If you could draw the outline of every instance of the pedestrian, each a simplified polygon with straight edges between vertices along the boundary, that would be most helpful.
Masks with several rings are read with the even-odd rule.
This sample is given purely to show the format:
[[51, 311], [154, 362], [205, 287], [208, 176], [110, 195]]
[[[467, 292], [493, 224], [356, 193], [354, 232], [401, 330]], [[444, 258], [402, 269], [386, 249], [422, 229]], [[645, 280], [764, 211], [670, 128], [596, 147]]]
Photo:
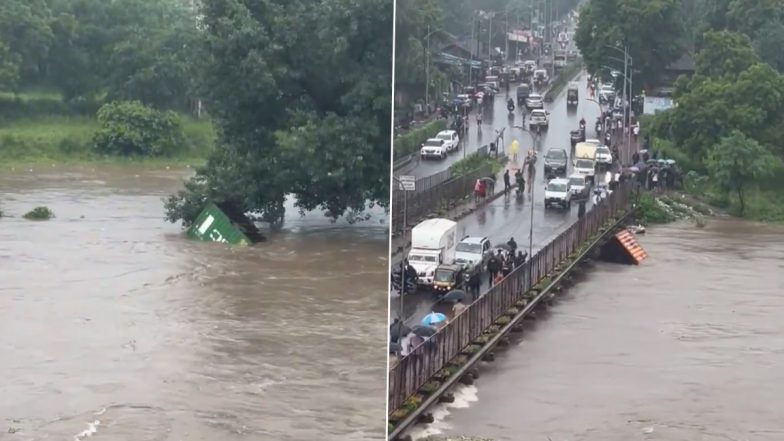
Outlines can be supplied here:
[[586, 210], [586, 200], [583, 198], [578, 201], [578, 219], [580, 219], [584, 217]]
[[469, 280], [469, 291], [472, 297], [472, 301], [479, 297], [481, 285], [481, 270], [474, 270], [471, 274]]
[[633, 164], [631, 165], [636, 165], [640, 160], [640, 156], [638, 152], [634, 152], [632, 156], [632, 160]]
[[522, 266], [525, 262], [527, 258], [527, 252], [522, 251], [518, 251], [516, 259], [516, 265], [517, 267]]
[[516, 252], [518, 244], [517, 246], [517, 244], [513, 237], [511, 237], [507, 244], [510, 248], [510, 252], [512, 256], [514, 256]]
[[510, 189], [511, 189], [511, 184], [510, 180], [509, 169], [506, 169], [503, 175], [504, 185], [504, 195], [508, 194]]
[[514, 139], [511, 144], [511, 150], [513, 158], [513, 161], [516, 163], [518, 159], [519, 146], [519, 142], [515, 139]]
[[453, 319], [454, 319], [467, 309], [467, 306], [463, 303], [463, 299], [462, 298], [458, 298], [457, 302], [453, 305], [452, 311], [453, 315]]
[[496, 256], [492, 255], [489, 259], [487, 263], [487, 270], [489, 274], [489, 286], [493, 286], [494, 281], [495, 277], [498, 272], [500, 268], [500, 263]]
[[504, 272], [498, 272], [496, 275], [494, 282], [494, 285], [497, 285], [502, 282], [505, 276], [503, 273]]

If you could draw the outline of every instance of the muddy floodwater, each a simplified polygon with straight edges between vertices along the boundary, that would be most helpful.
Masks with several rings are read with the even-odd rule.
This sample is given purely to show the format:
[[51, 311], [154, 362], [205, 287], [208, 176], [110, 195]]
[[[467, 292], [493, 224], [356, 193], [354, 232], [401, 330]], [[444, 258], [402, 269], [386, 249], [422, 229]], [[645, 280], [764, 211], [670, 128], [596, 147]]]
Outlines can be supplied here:
[[710, 221], [704, 230], [685, 223], [654, 227], [638, 238], [650, 257], [638, 267], [599, 263], [540, 320], [528, 327], [525, 335], [508, 350], [499, 352], [494, 363], [486, 364], [476, 385], [459, 389], [453, 406], [436, 408], [437, 424], [414, 429], [416, 435], [436, 432], [490, 437], [499, 440], [608, 441], [653, 440], [672, 441], [691, 440], [714, 441], [741, 440], [784, 441], [784, 262], [784, 228], [726, 219]]
[[[317, 212], [303, 218], [290, 209], [283, 231], [273, 234], [268, 242], [244, 249], [186, 240], [179, 226], [164, 222], [161, 198], [179, 189], [188, 169], [145, 170], [126, 167], [39, 167], [0, 171], [0, 207], [8, 217], [0, 221], [0, 440], [67, 440], [89, 438], [136, 441], [155, 440], [384, 440], [388, 241], [382, 211], [361, 225], [332, 224]], [[39, 204], [49, 206], [58, 217], [48, 222], [25, 221], [20, 216]]]

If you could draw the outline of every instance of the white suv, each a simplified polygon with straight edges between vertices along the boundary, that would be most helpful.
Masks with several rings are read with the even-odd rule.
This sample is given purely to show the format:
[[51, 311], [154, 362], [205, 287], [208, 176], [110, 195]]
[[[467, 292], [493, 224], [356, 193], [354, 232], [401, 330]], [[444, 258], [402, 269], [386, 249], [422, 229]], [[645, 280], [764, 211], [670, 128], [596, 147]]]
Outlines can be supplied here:
[[538, 126], [547, 129], [549, 126], [549, 113], [542, 109], [536, 109], [531, 112], [529, 120], [529, 129], [534, 130]]
[[420, 152], [422, 159], [434, 158], [439, 159], [445, 159], [447, 156], [447, 150], [446, 143], [443, 139], [437, 138], [431, 138], [426, 141], [422, 146]]
[[457, 244], [455, 256], [455, 263], [463, 265], [467, 269], [472, 270], [477, 267], [481, 270], [490, 256], [492, 246], [488, 238], [475, 236], [476, 237], [466, 237]]
[[447, 152], [457, 151], [459, 144], [459, 137], [456, 131], [452, 130], [445, 130], [440, 132], [436, 136], [436, 138], [444, 140]]
[[557, 178], [549, 181], [545, 189], [545, 208], [549, 208], [553, 206], [558, 206], [565, 209], [570, 209], [572, 195], [570, 181], [567, 179]]

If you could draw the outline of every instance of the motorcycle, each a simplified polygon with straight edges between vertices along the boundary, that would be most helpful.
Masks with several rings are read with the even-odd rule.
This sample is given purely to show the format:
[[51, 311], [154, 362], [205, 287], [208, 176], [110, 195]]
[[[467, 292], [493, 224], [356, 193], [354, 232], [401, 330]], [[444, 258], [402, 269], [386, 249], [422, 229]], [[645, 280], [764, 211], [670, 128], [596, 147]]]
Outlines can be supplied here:
[[513, 101], [509, 101], [507, 104], [507, 108], [510, 114], [513, 114], [515, 109], [515, 106]]
[[[400, 270], [398, 269], [392, 272], [391, 278], [391, 282], [392, 290], [396, 292], [400, 292], [401, 283]], [[417, 290], [417, 282], [416, 277], [412, 279], [409, 275], [406, 278], [405, 290], [403, 291], [408, 294], [415, 293]]]
[[595, 130], [598, 136], [600, 137], [602, 132], [603, 126], [601, 122], [596, 122], [595, 126]]
[[575, 130], [570, 131], [570, 135], [571, 145], [574, 148], [577, 143], [586, 141], [585, 140], [585, 134], [584, 130], [577, 129]]
[[525, 189], [525, 182], [521, 175], [516, 178], [517, 187], [516, 188], [516, 198], [521, 199], [524, 193]]

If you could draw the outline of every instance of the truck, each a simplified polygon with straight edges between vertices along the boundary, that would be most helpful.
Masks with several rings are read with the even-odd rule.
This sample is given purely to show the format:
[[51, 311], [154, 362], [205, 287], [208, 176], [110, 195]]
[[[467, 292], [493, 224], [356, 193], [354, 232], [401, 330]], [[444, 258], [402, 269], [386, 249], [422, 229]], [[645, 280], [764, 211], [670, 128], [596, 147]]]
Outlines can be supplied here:
[[411, 248], [408, 254], [408, 263], [416, 270], [419, 284], [432, 288], [436, 269], [442, 264], [450, 264], [454, 262], [457, 243], [457, 223], [449, 219], [435, 218], [423, 221], [413, 228], [411, 234]]
[[596, 151], [598, 146], [596, 144], [585, 142], [578, 142], [575, 147], [575, 154], [573, 157], [574, 162], [573, 164], [574, 172], [585, 176], [592, 183], [594, 182], [596, 163]]

